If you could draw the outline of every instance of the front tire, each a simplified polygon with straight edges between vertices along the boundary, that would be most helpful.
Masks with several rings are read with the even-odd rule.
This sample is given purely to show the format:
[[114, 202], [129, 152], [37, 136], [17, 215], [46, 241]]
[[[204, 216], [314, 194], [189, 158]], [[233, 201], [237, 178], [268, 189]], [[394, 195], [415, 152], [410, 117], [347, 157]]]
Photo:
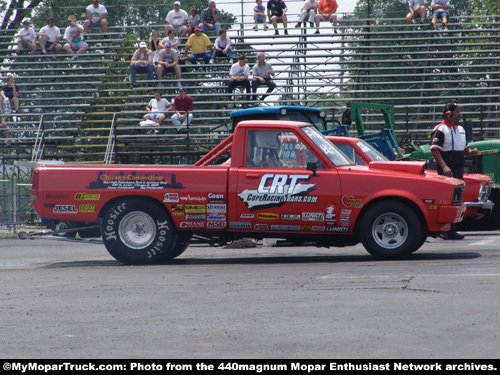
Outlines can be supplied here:
[[360, 234], [362, 243], [368, 252], [376, 258], [385, 259], [399, 259], [407, 256], [417, 249], [423, 244], [422, 239], [422, 225], [418, 217], [417, 213], [405, 204], [397, 201], [385, 201], [380, 202], [369, 208], [363, 217], [360, 224]]
[[177, 233], [175, 228], [166, 209], [156, 201], [138, 198], [123, 198], [115, 202], [104, 215], [102, 226], [103, 240], [108, 251], [114, 258], [123, 263], [136, 265], [143, 264], [153, 264], [166, 261], [175, 257], [174, 245], [176, 241]]

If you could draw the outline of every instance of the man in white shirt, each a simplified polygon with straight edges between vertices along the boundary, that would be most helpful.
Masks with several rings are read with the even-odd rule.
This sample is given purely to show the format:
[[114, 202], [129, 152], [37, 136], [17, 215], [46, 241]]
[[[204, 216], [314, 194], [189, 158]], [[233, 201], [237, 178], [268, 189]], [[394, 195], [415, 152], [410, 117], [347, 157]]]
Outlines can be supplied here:
[[30, 22], [26, 19], [23, 23], [23, 28], [14, 36], [18, 38], [18, 47], [16, 53], [20, 53], [23, 49], [31, 49], [31, 55], [34, 55], [36, 51], [36, 34], [32, 27], [30, 29]]
[[61, 33], [59, 28], [55, 25], [56, 21], [54, 17], [47, 18], [47, 26], [43, 27], [38, 34], [39, 38], [40, 47], [42, 48], [42, 55], [52, 51], [56, 54], [60, 53], [62, 49], [62, 45], [59, 43], [61, 38]]
[[[237, 63], [233, 64], [230, 71], [230, 80], [229, 84], [227, 88], [227, 93], [231, 94], [236, 86], [241, 86], [245, 88], [247, 94], [250, 94], [251, 89], [251, 85], [249, 80], [250, 72], [250, 67], [248, 66], [246, 57], [244, 55], [240, 55]], [[251, 96], [247, 95], [247, 100], [249, 100]], [[228, 100], [231, 100], [231, 96], [228, 96]]]
[[[144, 120], [156, 121], [161, 126], [165, 118], [165, 113], [173, 108], [172, 106], [166, 99], [162, 98], [162, 94], [160, 90], [155, 90], [155, 98], [151, 99], [149, 103], [147, 104], [146, 109], [148, 113], [143, 116]], [[148, 124], [149, 126], [152, 124]]]
[[73, 60], [77, 60], [80, 54], [87, 52], [88, 47], [87, 43], [83, 39], [84, 28], [76, 23], [76, 16], [68, 16], [68, 26], [65, 31], [64, 38], [67, 42], [63, 47], [63, 48], [68, 54], [73, 55]]
[[99, 0], [93, 0], [93, 3], [86, 8], [86, 12], [87, 18], [84, 23], [84, 29], [87, 33], [89, 28], [97, 27], [101, 27], [102, 32], [107, 32], [108, 24], [106, 18], [107, 14], [107, 10], [103, 4], [99, 4]]
[[175, 1], [173, 10], [169, 11], [166, 17], [166, 24], [164, 30], [167, 36], [169, 30], [173, 30], [182, 37], [186, 35], [188, 31], [188, 20], [189, 16], [185, 10], [181, 9], [181, 1]]

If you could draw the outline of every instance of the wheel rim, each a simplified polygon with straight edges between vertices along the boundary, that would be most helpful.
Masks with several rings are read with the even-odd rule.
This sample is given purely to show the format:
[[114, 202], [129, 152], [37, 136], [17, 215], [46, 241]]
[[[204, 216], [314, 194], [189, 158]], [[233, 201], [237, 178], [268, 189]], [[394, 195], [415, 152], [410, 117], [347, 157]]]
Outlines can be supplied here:
[[403, 217], [395, 213], [384, 213], [375, 220], [372, 229], [372, 236], [379, 246], [389, 249], [395, 249], [404, 243], [408, 236], [408, 226]]
[[152, 217], [145, 213], [140, 211], [129, 212], [120, 222], [119, 228], [118, 232], [121, 240], [128, 248], [139, 250], [148, 247], [154, 240], [156, 236], [156, 226]]

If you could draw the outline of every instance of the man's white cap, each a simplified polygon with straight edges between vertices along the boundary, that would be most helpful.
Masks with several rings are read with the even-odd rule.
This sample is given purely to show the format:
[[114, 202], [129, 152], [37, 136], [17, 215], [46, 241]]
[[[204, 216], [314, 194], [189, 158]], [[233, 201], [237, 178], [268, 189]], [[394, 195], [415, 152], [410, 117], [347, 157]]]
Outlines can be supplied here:
[[141, 42], [139, 45], [140, 48], [147, 47], [147, 43], [145, 42]]

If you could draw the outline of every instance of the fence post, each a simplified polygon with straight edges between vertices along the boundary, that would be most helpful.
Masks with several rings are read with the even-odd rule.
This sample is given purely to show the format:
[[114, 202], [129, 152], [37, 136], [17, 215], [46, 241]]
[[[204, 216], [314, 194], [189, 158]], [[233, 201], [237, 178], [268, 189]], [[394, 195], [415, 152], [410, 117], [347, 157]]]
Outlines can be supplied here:
[[12, 195], [11, 193], [12, 201], [11, 203], [12, 211], [13, 234], [17, 233], [16, 229], [17, 219], [17, 199], [18, 195], [17, 186], [17, 174], [13, 172], [11, 182]]

